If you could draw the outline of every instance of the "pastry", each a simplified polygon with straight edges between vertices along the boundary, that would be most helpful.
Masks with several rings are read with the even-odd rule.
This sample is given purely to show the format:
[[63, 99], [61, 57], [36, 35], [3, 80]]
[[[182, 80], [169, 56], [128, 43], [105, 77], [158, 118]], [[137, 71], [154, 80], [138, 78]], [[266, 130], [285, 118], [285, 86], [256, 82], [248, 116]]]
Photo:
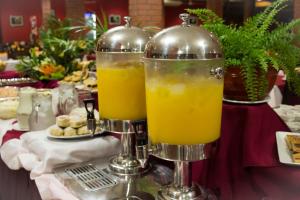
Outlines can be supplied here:
[[294, 152], [299, 152], [300, 154], [300, 136], [292, 135], [287, 135], [285, 138], [287, 145], [290, 150]]
[[77, 133], [76, 129], [75, 129], [71, 127], [68, 127], [64, 129], [64, 136], [75, 136]]
[[74, 71], [73, 74], [73, 76], [76, 76], [81, 77], [82, 75], [82, 71]]
[[291, 157], [292, 155], [293, 162], [298, 163], [300, 163], [300, 136], [296, 135], [287, 135], [285, 138], [286, 142], [288, 147], [291, 152]]
[[62, 115], [57, 117], [56, 118], [56, 123], [59, 127], [63, 127], [64, 128], [70, 126], [70, 117], [67, 115]]
[[50, 134], [54, 136], [63, 136], [64, 132], [63, 129], [57, 126], [54, 126], [50, 128]]
[[80, 81], [81, 77], [79, 76], [72, 76], [72, 82], [76, 82]]
[[0, 119], [9, 119], [16, 118], [17, 110], [19, 104], [19, 100], [17, 99], [9, 99], [5, 100], [1, 100], [0, 103]]
[[97, 85], [97, 80], [93, 78], [89, 78], [85, 80], [84, 79], [83, 84], [87, 87], [96, 87]]
[[292, 152], [295, 152], [300, 153], [300, 143], [292, 143]]
[[84, 126], [78, 129], [78, 135], [85, 135], [90, 133], [87, 127], [88, 126]]
[[72, 81], [72, 76], [68, 75], [70, 76], [66, 76], [64, 79], [64, 81], [68, 82], [71, 81]]
[[85, 125], [86, 125], [86, 120], [84, 118], [76, 116], [71, 116], [70, 119], [70, 127], [75, 128], [79, 128]]
[[86, 120], [87, 114], [86, 109], [83, 107], [77, 107], [79, 108], [75, 108], [70, 112], [70, 116], [73, 117], [73, 116], [75, 117], [79, 117], [85, 120]]
[[292, 153], [293, 162], [298, 163], [300, 163], [300, 153], [294, 153], [293, 155]]

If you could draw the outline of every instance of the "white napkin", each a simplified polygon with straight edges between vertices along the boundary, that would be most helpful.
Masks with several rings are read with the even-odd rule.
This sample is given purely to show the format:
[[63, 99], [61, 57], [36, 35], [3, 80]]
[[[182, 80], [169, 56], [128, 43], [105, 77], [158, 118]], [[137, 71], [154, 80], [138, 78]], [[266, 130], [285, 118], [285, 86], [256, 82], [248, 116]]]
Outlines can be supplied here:
[[42, 130], [44, 131], [29, 132], [22, 135], [19, 140], [15, 139], [9, 141], [4, 144], [1, 149], [1, 157], [2, 159], [10, 169], [18, 169], [22, 167], [31, 172], [30, 177], [34, 179], [42, 174], [51, 173], [54, 168], [68, 164], [84, 162], [92, 159], [110, 156], [117, 154], [119, 151], [119, 140], [111, 136], [99, 137], [91, 139], [77, 140], [49, 140], [47, 137], [46, 130]]
[[12, 129], [12, 123], [17, 119], [11, 119], [7, 120], [0, 120], [0, 144], [1, 146], [2, 142], [3, 137], [7, 131]]
[[59, 200], [79, 200], [74, 196], [73, 196], [67, 188], [60, 182], [58, 180], [53, 174], [45, 174], [40, 176], [35, 179], [36, 184], [42, 199], [45, 200], [54, 200], [52, 199]]
[[28, 153], [28, 151], [22, 147], [21, 141], [18, 139], [11, 139], [2, 146], [0, 150], [1, 156], [2, 159], [9, 168], [13, 170], [19, 170], [22, 166], [18, 158], [18, 155]]
[[277, 88], [279, 87], [275, 85], [272, 90], [271, 90], [269, 94], [270, 98], [269, 102], [268, 103], [272, 108], [276, 108], [280, 106], [282, 102], [283, 97], [279, 88]]

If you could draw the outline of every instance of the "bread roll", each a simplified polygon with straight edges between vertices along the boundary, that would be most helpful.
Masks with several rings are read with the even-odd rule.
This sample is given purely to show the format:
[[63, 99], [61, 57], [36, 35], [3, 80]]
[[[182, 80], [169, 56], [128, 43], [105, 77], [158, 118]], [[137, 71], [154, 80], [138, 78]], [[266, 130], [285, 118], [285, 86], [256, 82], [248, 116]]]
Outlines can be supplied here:
[[78, 129], [78, 135], [85, 135], [90, 133], [87, 127], [88, 126], [84, 126]]
[[87, 122], [86, 121], [84, 118], [75, 116], [71, 116], [70, 119], [70, 127], [75, 128], [79, 128], [85, 125], [86, 125]]
[[64, 129], [64, 136], [75, 136], [77, 133], [76, 129], [69, 127], [68, 127]]
[[70, 119], [68, 115], [60, 115], [62, 116], [58, 116], [56, 119], [56, 123], [59, 127], [63, 127], [64, 128], [70, 126]]
[[63, 136], [64, 132], [63, 129], [57, 126], [52, 126], [50, 129], [50, 134], [54, 136]]

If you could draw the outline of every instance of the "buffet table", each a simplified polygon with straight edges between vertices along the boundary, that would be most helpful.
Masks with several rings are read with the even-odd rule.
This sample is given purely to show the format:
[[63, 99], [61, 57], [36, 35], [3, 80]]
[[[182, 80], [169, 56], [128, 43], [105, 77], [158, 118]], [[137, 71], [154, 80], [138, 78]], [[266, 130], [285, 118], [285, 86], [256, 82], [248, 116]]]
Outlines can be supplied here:
[[[266, 199], [278, 200], [282, 199], [287, 200], [299, 199], [300, 193], [300, 170], [296, 167], [290, 167], [279, 163], [278, 158], [275, 136], [275, 131], [289, 131], [287, 126], [267, 104], [251, 105], [242, 105], [223, 103], [222, 130], [222, 134], [221, 139], [217, 142], [211, 159], [201, 162], [197, 162], [193, 164], [193, 179], [210, 188], [223, 200], [240, 199]], [[29, 177], [24, 170], [14, 171], [8, 170], [4, 164], [0, 161], [0, 177], [5, 177], [0, 179], [0, 199], [11, 200], [27, 199], [39, 199], [37, 192], [33, 182], [29, 180]], [[5, 135], [4, 142], [14, 137], [20, 136], [15, 132], [11, 132]], [[15, 191], [24, 190], [29, 187], [31, 192], [17, 196]]]
[[215, 193], [220, 195], [222, 200], [238, 199], [247, 199], [251, 200], [256, 199], [282, 199], [286, 200], [299, 199], [300, 193], [300, 186], [299, 182], [300, 174], [300, 170], [296, 167], [290, 167], [279, 163], [275, 135], [275, 131], [289, 131], [288, 127], [284, 123], [267, 104], [263, 104], [250, 106], [242, 105], [236, 105], [224, 103], [223, 107], [222, 126], [222, 135], [216, 146], [214, 154], [211, 159], [206, 162], [204, 173], [197, 170], [203, 163], [198, 163], [193, 166], [194, 179], [204, 184], [215, 191]]
[[28, 171], [27, 171], [23, 169], [17, 171], [11, 170], [5, 165], [1, 159], [0, 160], [0, 199], [3, 200], [40, 200], [41, 198], [38, 190], [36, 186], [34, 181], [30, 179]]

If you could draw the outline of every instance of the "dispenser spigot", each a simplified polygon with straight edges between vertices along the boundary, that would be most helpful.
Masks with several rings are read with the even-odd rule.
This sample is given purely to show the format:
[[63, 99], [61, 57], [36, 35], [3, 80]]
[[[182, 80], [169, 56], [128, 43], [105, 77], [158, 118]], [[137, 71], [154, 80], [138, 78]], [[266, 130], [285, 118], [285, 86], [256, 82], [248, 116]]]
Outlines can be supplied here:
[[92, 137], [94, 136], [96, 128], [96, 120], [94, 114], [95, 104], [95, 100], [93, 99], [85, 99], [84, 101], [86, 112], [87, 110], [87, 128], [92, 135]]
[[148, 152], [148, 145], [147, 128], [147, 124], [146, 120], [140, 120], [132, 122], [132, 126], [133, 126], [136, 136], [136, 158], [139, 162], [143, 168], [146, 168], [149, 155]]

